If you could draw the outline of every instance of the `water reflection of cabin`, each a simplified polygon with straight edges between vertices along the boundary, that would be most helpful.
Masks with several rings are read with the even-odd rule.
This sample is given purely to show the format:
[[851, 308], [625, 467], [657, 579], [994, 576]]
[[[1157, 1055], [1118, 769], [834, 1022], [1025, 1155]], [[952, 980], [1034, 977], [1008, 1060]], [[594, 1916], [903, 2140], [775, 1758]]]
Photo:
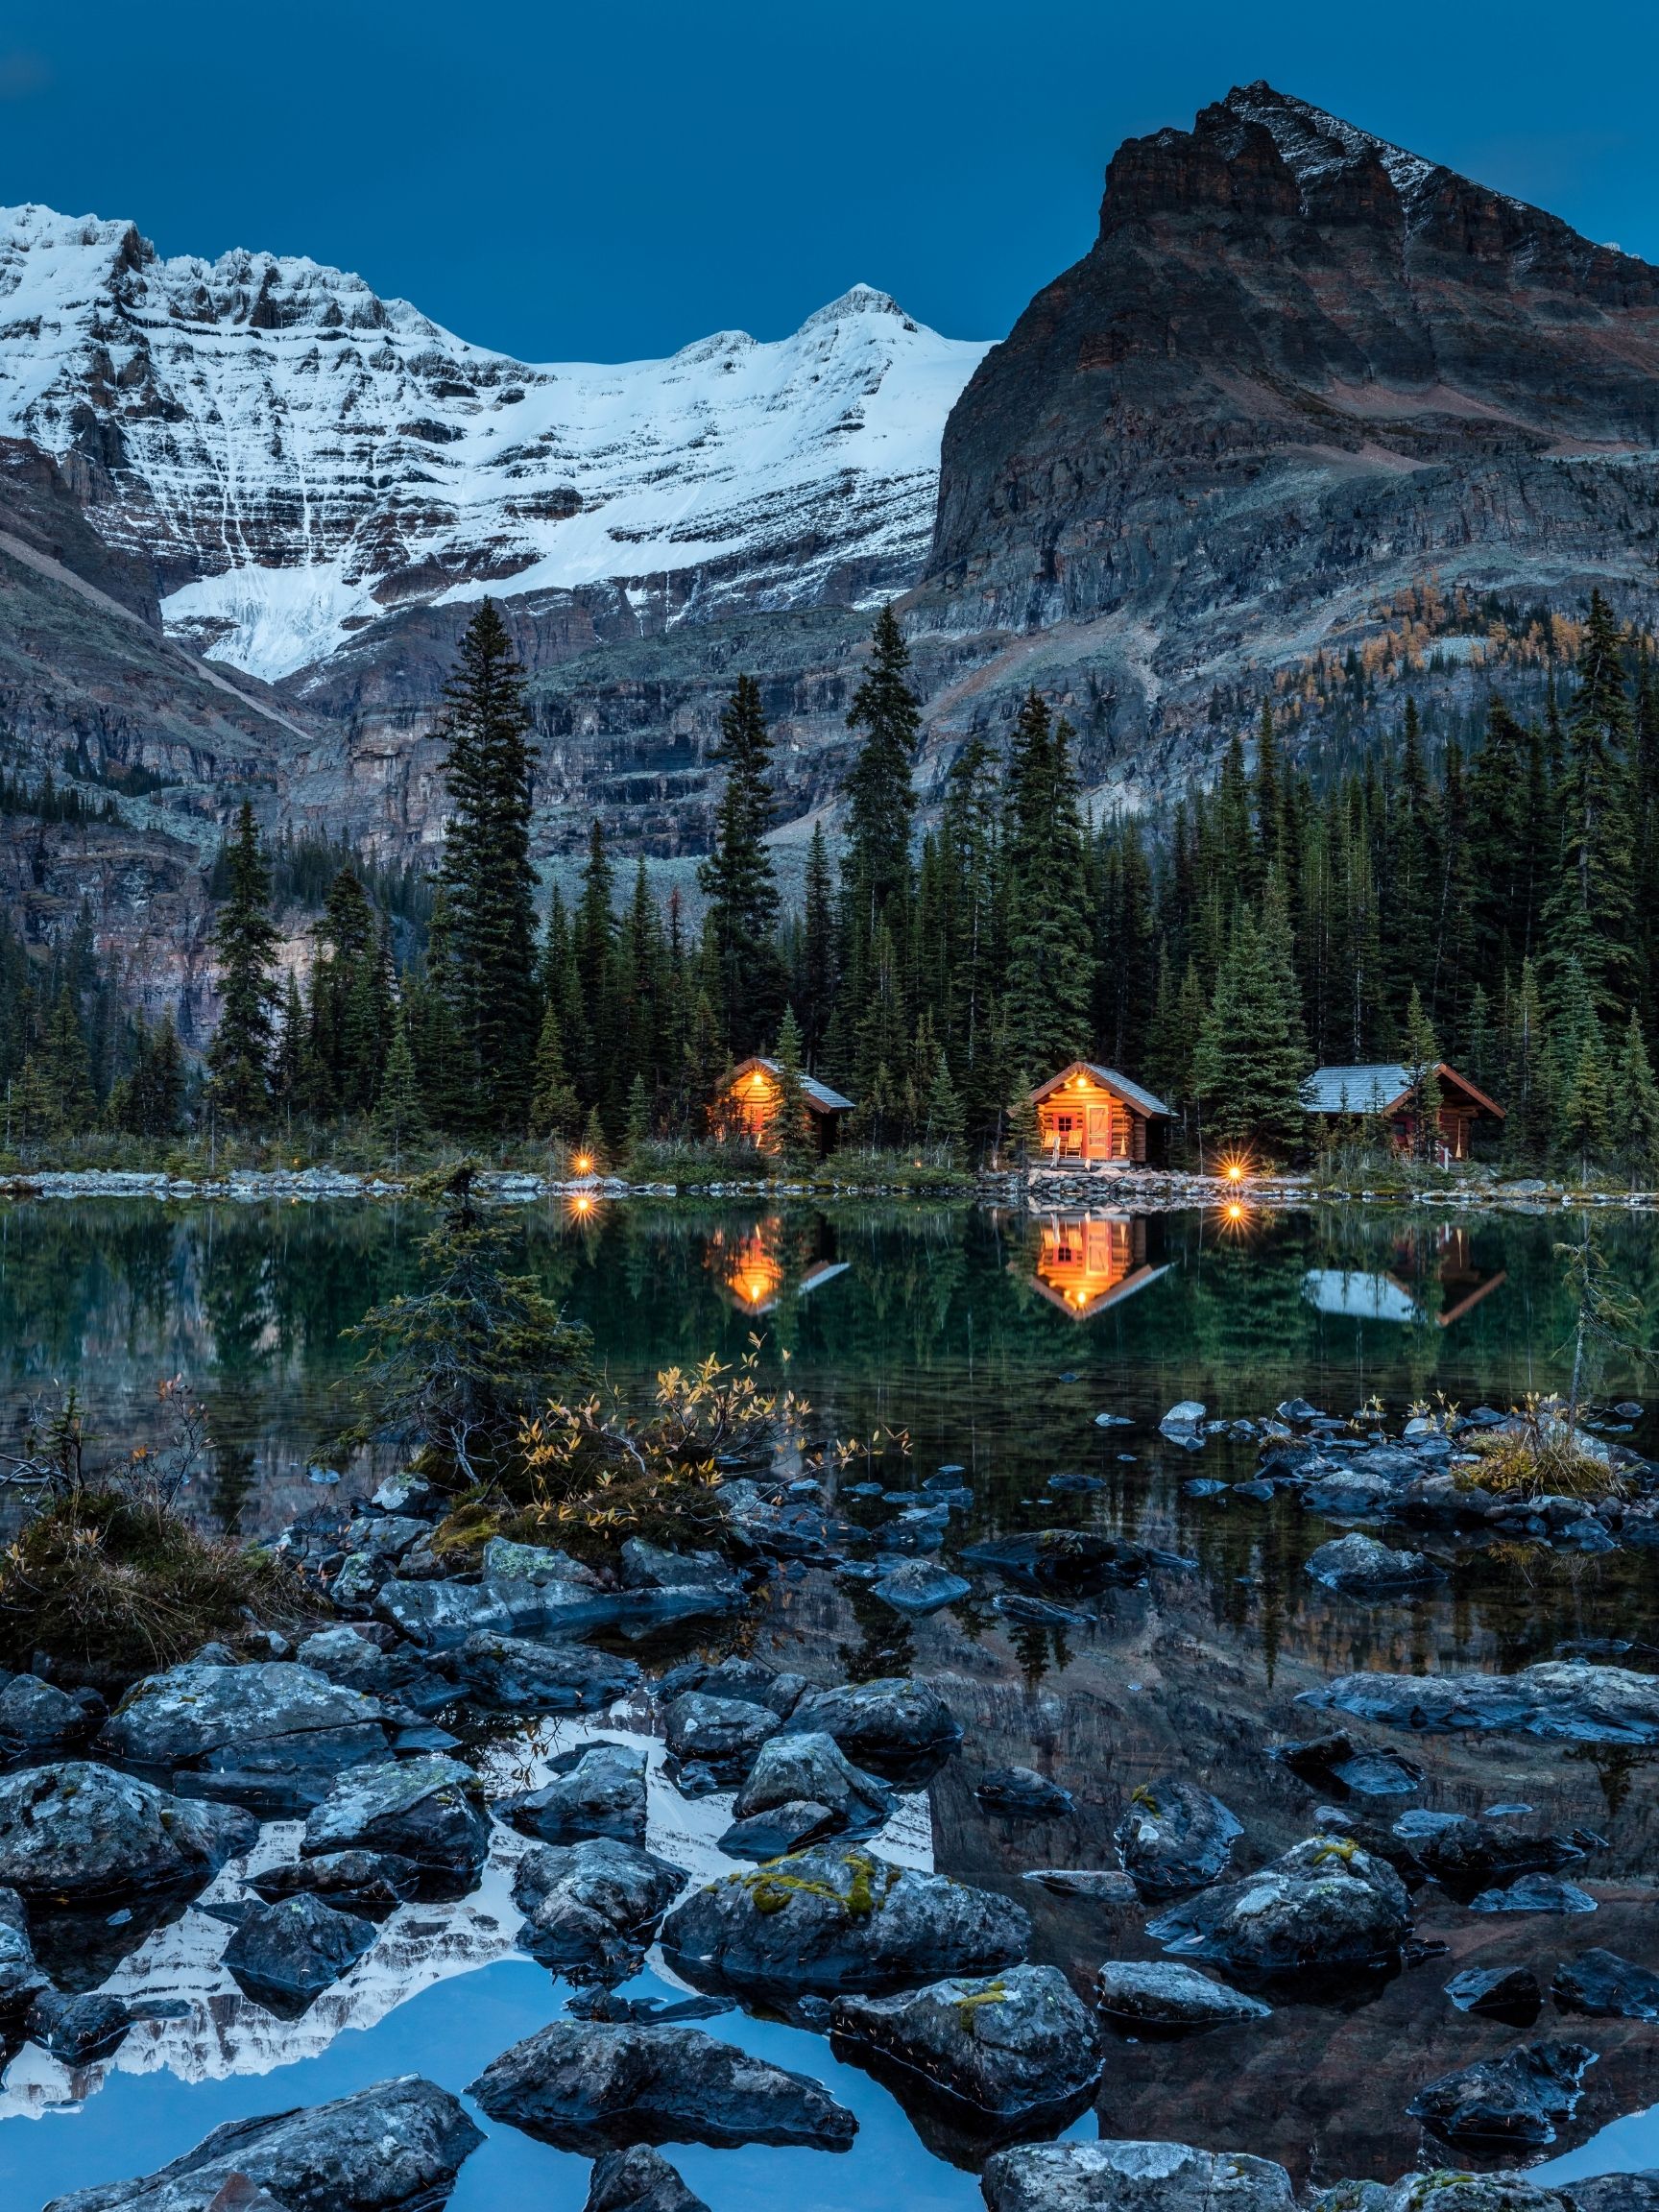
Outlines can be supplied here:
[[[1398, 1063], [1323, 1067], [1302, 1088], [1302, 1105], [1311, 1116], [1328, 1118], [1370, 1117], [1386, 1123], [1393, 1142], [1402, 1149], [1415, 1149], [1419, 1127], [1418, 1091], [1410, 1068]], [[1471, 1125], [1483, 1115], [1503, 1120], [1506, 1111], [1445, 1063], [1435, 1069], [1441, 1095], [1436, 1150], [1445, 1164], [1469, 1157]]]
[[[1141, 1165], [1159, 1155], [1169, 1110], [1159, 1098], [1112, 1069], [1075, 1060], [1029, 1094], [1037, 1112], [1042, 1155], [1046, 1163], [1057, 1166], [1064, 1163]], [[1160, 1125], [1148, 1140], [1153, 1123]]]
[[1506, 1281], [1506, 1269], [1484, 1274], [1475, 1262], [1469, 1230], [1442, 1224], [1438, 1239], [1438, 1256], [1431, 1268], [1442, 1288], [1437, 1310], [1411, 1284], [1423, 1274], [1417, 1256], [1404, 1240], [1397, 1248], [1397, 1266], [1386, 1271], [1330, 1268], [1312, 1268], [1305, 1274], [1302, 1296], [1321, 1312], [1338, 1317], [1409, 1325], [1432, 1319], [1439, 1329], [1448, 1329]]
[[[718, 1135], [732, 1134], [767, 1152], [778, 1148], [774, 1125], [781, 1101], [781, 1070], [774, 1059], [754, 1055], [741, 1063], [727, 1080], [717, 1099], [714, 1119]], [[854, 1102], [814, 1077], [802, 1075], [801, 1084], [805, 1105], [821, 1159], [835, 1150], [841, 1117], [854, 1110]]]
[[[715, 1275], [720, 1294], [742, 1314], [758, 1315], [774, 1310], [784, 1287], [786, 1275], [783, 1254], [783, 1220], [776, 1214], [744, 1229], [718, 1228], [709, 1235], [705, 1260]], [[795, 1297], [804, 1297], [846, 1271], [848, 1263], [835, 1259], [832, 1238], [826, 1224], [820, 1224], [816, 1252], [805, 1259], [792, 1286]]]
[[1166, 1269], [1147, 1264], [1147, 1219], [1127, 1214], [1049, 1214], [1040, 1221], [1040, 1239], [1033, 1278], [1038, 1291], [1073, 1319], [1087, 1319], [1155, 1281]]

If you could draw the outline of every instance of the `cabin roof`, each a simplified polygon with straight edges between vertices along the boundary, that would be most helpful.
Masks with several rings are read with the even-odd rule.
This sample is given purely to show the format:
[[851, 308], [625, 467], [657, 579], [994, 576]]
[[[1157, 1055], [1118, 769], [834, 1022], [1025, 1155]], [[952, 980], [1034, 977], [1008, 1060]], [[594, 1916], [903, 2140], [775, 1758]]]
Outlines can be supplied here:
[[[1315, 1071], [1301, 1088], [1301, 1102], [1307, 1111], [1317, 1114], [1385, 1115], [1407, 1101], [1414, 1084], [1410, 1069], [1401, 1062], [1323, 1067]], [[1479, 1109], [1503, 1118], [1505, 1110], [1447, 1064], [1438, 1063], [1435, 1071], [1442, 1083], [1464, 1094]]]
[[1171, 1110], [1154, 1094], [1114, 1070], [1082, 1060], [1074, 1060], [1030, 1093], [1032, 1103], [1042, 1102], [1080, 1072], [1088, 1075], [1099, 1086], [1111, 1092], [1143, 1117], [1167, 1117]]
[[[822, 1113], [854, 1112], [855, 1103], [816, 1078], [804, 1073], [801, 1077], [802, 1089], [808, 1106]], [[781, 1075], [781, 1066], [774, 1058], [753, 1054], [740, 1063], [733, 1071], [728, 1088], [735, 1084], [742, 1075], [755, 1069], [761, 1069], [777, 1079]]]

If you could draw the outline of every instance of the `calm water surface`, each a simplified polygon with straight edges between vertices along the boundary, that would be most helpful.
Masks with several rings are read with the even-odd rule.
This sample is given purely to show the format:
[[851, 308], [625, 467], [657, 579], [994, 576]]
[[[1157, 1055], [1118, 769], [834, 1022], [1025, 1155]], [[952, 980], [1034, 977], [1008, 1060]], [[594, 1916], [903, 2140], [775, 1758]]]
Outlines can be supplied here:
[[[645, 1390], [658, 1368], [748, 1348], [811, 1400], [823, 1434], [885, 1438], [878, 1472], [892, 1488], [959, 1464], [975, 1494], [973, 1529], [1087, 1524], [1143, 1535], [1198, 1560], [1197, 1573], [1105, 1599], [1095, 1629], [1013, 1630], [978, 1599], [915, 1625], [825, 1576], [771, 1585], [757, 1647], [819, 1676], [916, 1667], [944, 1680], [969, 1729], [964, 1752], [906, 1813], [905, 1851], [961, 1878], [1016, 1889], [1034, 1910], [1035, 1955], [1087, 1977], [1105, 1956], [1153, 1957], [1140, 1915], [1031, 1895], [1024, 1866], [1114, 1863], [1110, 1831], [1137, 1781], [1179, 1771], [1214, 1789], [1245, 1818], [1250, 1864], [1308, 1833], [1316, 1797], [1262, 1756], [1268, 1742], [1311, 1728], [1295, 1696], [1350, 1666], [1516, 1667], [1586, 1636], [1656, 1643], [1649, 1553], [1588, 1558], [1509, 1548], [1463, 1557], [1426, 1601], [1366, 1608], [1316, 1589], [1300, 1569], [1332, 1529], [1283, 1498], [1256, 1507], [1187, 1497], [1190, 1476], [1239, 1472], [1252, 1448], [1219, 1442], [1195, 1460], [1159, 1441], [1156, 1419], [1177, 1398], [1201, 1398], [1214, 1415], [1259, 1415], [1292, 1393], [1343, 1414], [1375, 1397], [1395, 1416], [1426, 1398], [1503, 1406], [1565, 1379], [1573, 1322], [1554, 1220], [1409, 1215], [1358, 1207], [1251, 1220], [1003, 1215], [920, 1205], [823, 1213], [617, 1206], [591, 1221], [539, 1208], [523, 1217], [530, 1264], [592, 1331], [596, 1355], [623, 1391]], [[156, 1383], [182, 1373], [208, 1407], [216, 1450], [200, 1508], [228, 1526], [265, 1532], [319, 1500], [308, 1471], [342, 1464], [329, 1440], [350, 1413], [351, 1325], [371, 1302], [418, 1281], [419, 1210], [370, 1205], [160, 1208], [24, 1204], [0, 1212], [0, 1381], [10, 1423], [55, 1386], [76, 1385], [113, 1449], [154, 1431]], [[1430, 1772], [1418, 1802], [1461, 1812], [1522, 1798], [1552, 1825], [1588, 1824], [1609, 1838], [1597, 1917], [1474, 1916], [1425, 1891], [1418, 1925], [1452, 1952], [1338, 2008], [1284, 2005], [1269, 2023], [1180, 2044], [1113, 2045], [1101, 2104], [1072, 2132], [1173, 2137], [1281, 2157], [1301, 2178], [1401, 2173], [1422, 2149], [1403, 2107], [1424, 2080], [1515, 2042], [1515, 2032], [1455, 2014], [1439, 1991], [1460, 1965], [1530, 1961], [1541, 1973], [1596, 1942], [1655, 1966], [1653, 1770], [1645, 1754], [1441, 1739], [1412, 1745]], [[277, 2023], [240, 1996], [216, 1964], [227, 1928], [200, 1911], [151, 1936], [113, 1984], [184, 1998], [189, 2019], [139, 2028], [113, 2060], [72, 2076], [25, 2046], [0, 2087], [0, 2205], [33, 2208], [58, 2192], [153, 2169], [228, 2118], [312, 2103], [413, 2068], [456, 2088], [559, 2009], [564, 1987], [511, 1950], [515, 1915], [501, 1869], [462, 1913], [405, 1908], [372, 1957], [299, 2023]], [[976, 2175], [931, 2151], [895, 2099], [803, 2032], [735, 2012], [711, 2029], [826, 2080], [862, 2122], [852, 2152], [668, 2151], [714, 2212], [832, 2212], [902, 2201], [916, 2212], [978, 2204]], [[1534, 2035], [1580, 2035], [1602, 2052], [1578, 2120], [1558, 2145], [1564, 2174], [1658, 2161], [1659, 2028], [1558, 2019], [1547, 2005]], [[588, 2164], [493, 2127], [452, 2199], [457, 2211], [582, 2205]], [[1019, 1761], [1049, 1771], [1077, 1796], [1074, 1817], [1034, 1829], [988, 1819], [971, 1794], [979, 1768]], [[686, 1810], [664, 1786], [654, 1797], [654, 1843], [694, 1869], [711, 1868], [724, 1800]], [[1652, 1304], [1659, 1249], [1651, 1224], [1616, 1219], [1600, 1229], [1619, 1274]], [[567, 1725], [487, 1754], [521, 1767], [569, 1739]], [[1096, 1475], [1101, 1490], [1054, 1500], [1043, 1484], [1062, 1469]], [[1640, 1395], [1640, 1376], [1612, 1371], [1603, 1396]], [[1659, 1452], [1659, 1429], [1643, 1416], [1629, 1440]]]

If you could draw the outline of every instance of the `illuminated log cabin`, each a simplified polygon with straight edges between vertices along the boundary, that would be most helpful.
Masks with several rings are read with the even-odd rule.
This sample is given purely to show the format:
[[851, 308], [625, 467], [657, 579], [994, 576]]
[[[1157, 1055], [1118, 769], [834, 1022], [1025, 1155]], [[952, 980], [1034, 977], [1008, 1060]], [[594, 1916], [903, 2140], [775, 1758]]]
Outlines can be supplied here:
[[[718, 1094], [710, 1118], [715, 1135], [755, 1144], [763, 1153], [779, 1150], [781, 1140], [776, 1121], [781, 1101], [781, 1069], [774, 1059], [754, 1055], [737, 1066]], [[801, 1084], [804, 1103], [820, 1158], [829, 1156], [837, 1146], [841, 1118], [854, 1110], [854, 1102], [812, 1076], [802, 1075]]]
[[1158, 1097], [1112, 1069], [1079, 1060], [1071, 1063], [1029, 1094], [1038, 1117], [1041, 1160], [1046, 1165], [1095, 1164], [1142, 1165], [1162, 1160], [1169, 1110]]

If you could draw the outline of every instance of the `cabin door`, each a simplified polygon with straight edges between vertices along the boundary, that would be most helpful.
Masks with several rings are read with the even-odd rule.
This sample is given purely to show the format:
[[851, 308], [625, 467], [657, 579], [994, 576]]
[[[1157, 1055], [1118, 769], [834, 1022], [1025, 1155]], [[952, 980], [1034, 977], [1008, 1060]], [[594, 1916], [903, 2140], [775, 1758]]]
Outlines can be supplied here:
[[1110, 1154], [1110, 1106], [1090, 1104], [1086, 1109], [1086, 1136], [1085, 1158], [1091, 1161], [1109, 1158]]

